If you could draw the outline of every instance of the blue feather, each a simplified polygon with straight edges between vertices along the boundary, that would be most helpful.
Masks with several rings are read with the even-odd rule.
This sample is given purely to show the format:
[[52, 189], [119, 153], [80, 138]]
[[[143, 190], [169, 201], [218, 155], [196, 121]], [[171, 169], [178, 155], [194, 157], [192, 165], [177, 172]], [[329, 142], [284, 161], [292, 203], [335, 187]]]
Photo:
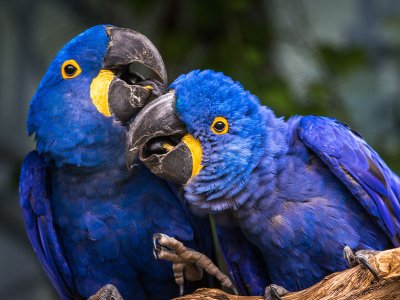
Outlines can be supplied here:
[[249, 243], [243, 234], [235, 228], [231, 228], [224, 226], [216, 226], [216, 229], [221, 250], [229, 271], [230, 276], [241, 295], [259, 295], [263, 294], [265, 287], [271, 282], [265, 269], [259, 250]]
[[[400, 180], [386, 165], [376, 152], [358, 135], [357, 135], [346, 126], [332, 119], [319, 117], [304, 117], [301, 122], [300, 129], [300, 135], [305, 144], [312, 149], [349, 188], [352, 193], [368, 212], [376, 218], [383, 231], [387, 233], [396, 247], [400, 245], [400, 221], [399, 206], [400, 198], [395, 197], [392, 188], [398, 188]], [[316, 136], [338, 136], [337, 139], [320, 143]], [[369, 196], [360, 195], [359, 188], [363, 189]], [[373, 203], [366, 205], [365, 201]], [[328, 130], [330, 134], [326, 132]]]
[[[189, 247], [201, 251], [210, 256], [212, 252], [212, 237], [208, 234], [209, 224], [196, 218], [185, 208], [176, 192], [164, 181], [153, 175], [141, 164], [130, 174], [126, 168], [124, 159], [125, 145], [125, 128], [112, 116], [107, 118], [97, 110], [90, 97], [90, 84], [99, 73], [110, 42], [105, 26], [95, 26], [73, 39], [55, 57], [31, 102], [28, 119], [28, 132], [35, 135], [38, 150], [27, 155], [22, 168], [20, 181], [21, 201], [28, 237], [45, 271], [61, 299], [85, 299], [94, 294], [106, 284], [114, 284], [125, 299], [164, 299], [178, 296], [178, 287], [175, 283], [171, 263], [153, 259], [152, 238], [154, 233], [165, 233], [182, 241]], [[82, 73], [73, 79], [63, 80], [60, 69], [65, 60], [74, 59], [81, 67]], [[188, 283], [185, 291], [190, 292], [200, 285]]]
[[[230, 272], [239, 289], [244, 293], [258, 293], [262, 290], [261, 281], [252, 281], [250, 289], [245, 289], [239, 274], [258, 274], [257, 268], [262, 265], [270, 282], [282, 285], [290, 290], [302, 289], [314, 284], [330, 273], [347, 268], [342, 252], [345, 245], [349, 245], [353, 250], [366, 249], [380, 250], [400, 245], [400, 180], [358, 133], [334, 119], [314, 116], [295, 116], [286, 121], [276, 117], [268, 107], [262, 106], [256, 97], [245, 91], [241, 85], [225, 75], [210, 70], [202, 71], [197, 70], [181, 76], [171, 85], [176, 97], [176, 114], [186, 126], [189, 133], [199, 140], [203, 151], [202, 170], [184, 186], [185, 198], [194, 211], [201, 213], [210, 212], [215, 215], [217, 223], [222, 215], [225, 222], [219, 223], [221, 244]], [[250, 251], [248, 246], [240, 247], [238, 241], [233, 238], [235, 230], [238, 235], [242, 234], [259, 252], [260, 257], [249, 254], [253, 258], [242, 261], [242, 254]], [[223, 117], [228, 121], [229, 129], [226, 134], [216, 134], [209, 128], [216, 117]], [[223, 228], [228, 223], [237, 224], [237, 229]]]
[[63, 256], [59, 241], [53, 227], [52, 216], [49, 206], [49, 199], [46, 190], [48, 189], [47, 182], [47, 173], [42, 159], [36, 151], [32, 151], [26, 157], [24, 161], [21, 173], [20, 190], [20, 200], [24, 215], [25, 225], [29, 238], [34, 249], [53, 285], [62, 299], [73, 299], [73, 294], [74, 286], [72, 282], [71, 273], [67, 264]]

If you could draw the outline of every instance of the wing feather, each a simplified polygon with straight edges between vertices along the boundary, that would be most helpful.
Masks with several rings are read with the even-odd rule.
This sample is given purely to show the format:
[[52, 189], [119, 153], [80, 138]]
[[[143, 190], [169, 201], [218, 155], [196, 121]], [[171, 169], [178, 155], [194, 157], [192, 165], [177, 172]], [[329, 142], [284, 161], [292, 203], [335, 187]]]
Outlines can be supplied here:
[[23, 211], [23, 215], [28, 238], [46, 273], [55, 288], [61, 299], [80, 299], [74, 293], [74, 287], [70, 270], [66, 261], [53, 224], [49, 198], [47, 171], [42, 159], [37, 151], [33, 151], [28, 154], [23, 162], [20, 179], [20, 204]]
[[249, 242], [238, 227], [230, 228], [216, 225], [216, 229], [219, 245], [231, 278], [236, 287], [241, 295], [263, 295], [265, 288], [272, 283], [267, 273], [264, 261], [262, 260], [262, 256], [258, 249]]
[[314, 152], [346, 186], [349, 190], [374, 219], [375, 219], [382, 229], [390, 238], [395, 246], [400, 246], [400, 180], [398, 176], [394, 174], [380, 157], [365, 141], [358, 133], [350, 129], [348, 126], [330, 118], [322, 117], [308, 116], [301, 118], [298, 130], [300, 137], [304, 144]]

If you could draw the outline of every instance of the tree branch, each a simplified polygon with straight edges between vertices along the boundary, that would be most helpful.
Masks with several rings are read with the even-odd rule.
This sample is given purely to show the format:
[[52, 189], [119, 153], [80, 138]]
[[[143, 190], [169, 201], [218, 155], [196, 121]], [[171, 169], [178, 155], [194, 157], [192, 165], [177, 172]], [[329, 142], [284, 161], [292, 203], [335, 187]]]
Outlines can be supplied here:
[[[282, 297], [283, 300], [301, 300], [305, 299], [309, 300], [320, 299], [350, 300], [354, 299], [361, 300], [400, 299], [400, 248], [380, 252], [368, 261], [377, 272], [380, 278], [379, 282], [374, 281], [373, 275], [367, 270], [359, 266], [329, 275], [320, 282], [313, 286], [302, 291], [294, 292]], [[214, 299], [223, 300], [259, 300], [264, 298], [260, 296], [239, 296], [231, 295], [217, 289], [205, 289], [199, 289], [192, 294], [177, 298], [175, 300], [195, 300], [199, 299], [210, 300]]]

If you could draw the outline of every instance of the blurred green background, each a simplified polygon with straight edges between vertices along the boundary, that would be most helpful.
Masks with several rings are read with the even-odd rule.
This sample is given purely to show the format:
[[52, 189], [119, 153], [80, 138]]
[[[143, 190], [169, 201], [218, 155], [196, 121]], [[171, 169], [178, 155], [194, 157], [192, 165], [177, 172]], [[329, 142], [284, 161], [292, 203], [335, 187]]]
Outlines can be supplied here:
[[170, 81], [189, 70], [210, 68], [221, 71], [239, 81], [265, 104], [271, 107], [277, 115], [287, 117], [294, 114], [311, 114], [331, 116], [347, 123], [360, 132], [396, 172], [400, 173], [400, 0], [291, 0], [215, 0], [205, 1], [183, 0], [145, 1], [113, 0], [26, 1], [20, 0], [8, 1], [0, 0], [0, 55], [0, 203], [0, 298], [12, 299], [56, 299], [26, 238], [18, 205], [17, 189], [19, 168], [24, 155], [34, 147], [33, 138], [26, 138], [25, 123], [29, 102], [48, 65], [60, 48], [78, 33], [95, 24], [106, 23], [134, 29], [148, 36], [158, 48], [165, 61]]

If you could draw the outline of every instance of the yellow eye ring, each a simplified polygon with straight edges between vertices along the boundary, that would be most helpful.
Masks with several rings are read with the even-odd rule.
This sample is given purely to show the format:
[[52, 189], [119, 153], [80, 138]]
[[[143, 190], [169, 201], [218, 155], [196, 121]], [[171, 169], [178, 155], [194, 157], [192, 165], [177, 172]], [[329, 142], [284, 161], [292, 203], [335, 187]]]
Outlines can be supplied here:
[[213, 122], [210, 128], [212, 132], [219, 135], [227, 133], [229, 129], [229, 125], [227, 120], [223, 117], [216, 117]]
[[79, 75], [81, 72], [82, 71], [79, 65], [76, 61], [71, 59], [64, 62], [61, 68], [61, 73], [63, 78], [66, 79], [70, 79], [75, 77]]

